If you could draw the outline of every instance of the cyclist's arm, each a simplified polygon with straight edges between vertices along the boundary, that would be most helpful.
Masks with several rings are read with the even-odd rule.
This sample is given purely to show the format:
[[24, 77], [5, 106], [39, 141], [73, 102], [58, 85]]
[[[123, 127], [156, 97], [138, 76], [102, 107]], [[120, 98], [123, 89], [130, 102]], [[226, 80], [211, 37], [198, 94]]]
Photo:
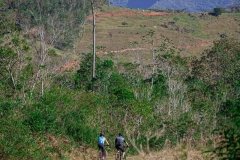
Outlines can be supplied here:
[[107, 140], [106, 139], [105, 141], [107, 144], [108, 146], [109, 144]]

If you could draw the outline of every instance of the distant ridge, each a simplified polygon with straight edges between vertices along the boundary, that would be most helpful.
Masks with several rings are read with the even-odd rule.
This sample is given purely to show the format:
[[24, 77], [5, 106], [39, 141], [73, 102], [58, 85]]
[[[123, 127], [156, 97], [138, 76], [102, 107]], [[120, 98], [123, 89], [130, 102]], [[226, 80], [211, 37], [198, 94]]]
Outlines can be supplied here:
[[156, 0], [129, 0], [127, 4], [127, 7], [130, 8], [137, 8], [146, 9], [150, 7], [155, 3], [156, 3]]
[[195, 12], [210, 11], [218, 7], [225, 7], [236, 2], [236, 0], [190, 0], [192, 1], [186, 0], [161, 0], [159, 1], [150, 7], [150, 8], [159, 9], [169, 9], [180, 10], [184, 10], [188, 12]]
[[113, 5], [111, 6], [116, 6], [127, 7], [128, 0], [109, 0], [109, 2]]
[[217, 7], [225, 7], [232, 6], [240, 2], [238, 1], [240, 0], [110, 0], [110, 1], [112, 4], [112, 6], [120, 6], [128, 8], [132, 8], [149, 9], [165, 9], [180, 10], [184, 10], [188, 12], [195, 12], [210, 11]]

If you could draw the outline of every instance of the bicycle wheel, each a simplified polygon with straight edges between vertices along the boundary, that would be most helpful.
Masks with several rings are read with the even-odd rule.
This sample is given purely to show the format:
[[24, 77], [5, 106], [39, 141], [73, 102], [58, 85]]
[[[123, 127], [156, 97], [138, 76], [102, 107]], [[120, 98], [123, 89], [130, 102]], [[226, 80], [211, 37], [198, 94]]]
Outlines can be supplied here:
[[120, 152], [120, 155], [119, 160], [123, 160], [123, 155], [121, 154], [123, 154], [121, 150]]
[[117, 151], [116, 155], [115, 156], [115, 160], [121, 160], [120, 157], [120, 152]]
[[103, 151], [99, 150], [98, 155], [98, 160], [102, 160], [102, 152]]
[[124, 160], [126, 160], [127, 159], [127, 155], [125, 151]]

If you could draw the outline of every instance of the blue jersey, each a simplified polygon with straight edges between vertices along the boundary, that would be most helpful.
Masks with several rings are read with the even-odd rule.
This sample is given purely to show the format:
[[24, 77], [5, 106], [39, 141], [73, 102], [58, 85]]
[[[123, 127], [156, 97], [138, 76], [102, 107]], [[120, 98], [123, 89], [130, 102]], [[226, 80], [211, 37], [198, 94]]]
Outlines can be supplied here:
[[100, 136], [98, 139], [98, 144], [104, 144], [104, 143], [106, 139], [104, 136]]

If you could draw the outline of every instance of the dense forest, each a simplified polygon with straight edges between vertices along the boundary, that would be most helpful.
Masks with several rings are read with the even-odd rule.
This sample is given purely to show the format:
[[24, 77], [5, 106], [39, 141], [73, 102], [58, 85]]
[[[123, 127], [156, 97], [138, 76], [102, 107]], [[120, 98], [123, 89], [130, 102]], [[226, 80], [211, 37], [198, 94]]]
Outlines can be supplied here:
[[[163, 37], [156, 37], [161, 40], [161, 44], [156, 45], [154, 31], [149, 31], [144, 38], [144, 42], [151, 44], [149, 50], [152, 54], [152, 63], [148, 64], [112, 61], [111, 56], [103, 58], [96, 56], [96, 77], [92, 80], [92, 53], [80, 53], [79, 70], [60, 73], [55, 69], [57, 64], [61, 59], [57, 52], [71, 49], [76, 39], [81, 38], [81, 31], [84, 25], [87, 15], [91, 14], [91, 0], [50, 0], [1, 0], [0, 5], [0, 137], [0, 159], [55, 159], [68, 159], [68, 155], [79, 146], [85, 146], [96, 149], [96, 142], [99, 132], [103, 131], [108, 139], [114, 139], [118, 132], [122, 132], [131, 146], [129, 150], [130, 154], [147, 154], [153, 151], [157, 151], [167, 146], [172, 147], [178, 144], [190, 145], [213, 157], [235, 160], [240, 159], [240, 44], [237, 40], [225, 38], [215, 41], [213, 47], [202, 53], [200, 58], [194, 57], [182, 57], [178, 55], [178, 49], [172, 44], [170, 39]], [[59, 139], [58, 144], [53, 144], [52, 139]]]

